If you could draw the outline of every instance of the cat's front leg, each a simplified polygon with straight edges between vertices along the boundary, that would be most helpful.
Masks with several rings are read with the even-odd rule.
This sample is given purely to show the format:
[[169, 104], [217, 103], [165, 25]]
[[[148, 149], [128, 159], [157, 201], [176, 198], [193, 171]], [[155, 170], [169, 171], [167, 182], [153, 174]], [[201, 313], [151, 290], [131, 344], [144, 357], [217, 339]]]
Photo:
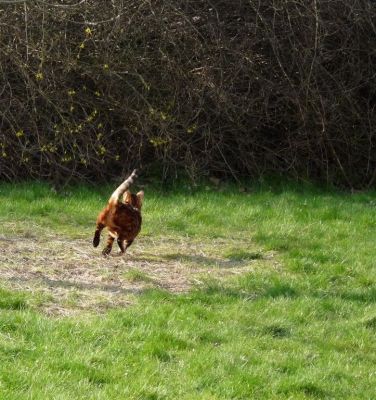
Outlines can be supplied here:
[[96, 229], [93, 240], [93, 246], [96, 247], [99, 245], [100, 241], [100, 236], [101, 232], [105, 226], [104, 224], [100, 223], [98, 223], [96, 227]]

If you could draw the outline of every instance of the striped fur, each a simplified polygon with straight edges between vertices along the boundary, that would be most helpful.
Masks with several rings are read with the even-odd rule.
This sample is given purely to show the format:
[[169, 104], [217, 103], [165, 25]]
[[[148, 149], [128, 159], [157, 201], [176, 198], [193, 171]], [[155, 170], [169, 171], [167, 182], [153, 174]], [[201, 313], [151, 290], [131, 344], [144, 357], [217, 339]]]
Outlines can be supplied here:
[[110, 198], [106, 207], [99, 213], [96, 224], [96, 228], [93, 241], [93, 246], [96, 247], [100, 244], [100, 233], [106, 226], [109, 232], [106, 246], [101, 253], [108, 255], [111, 251], [114, 240], [116, 239], [122, 254], [131, 245], [138, 234], [141, 228], [142, 219], [141, 215], [141, 211], [144, 195], [143, 191], [133, 194], [128, 191], [129, 187], [137, 176], [135, 169], [130, 176], [114, 191]]
[[135, 178], [137, 177], [137, 170], [133, 170], [133, 171], [129, 177], [114, 191], [110, 198], [109, 203], [116, 204], [119, 202], [119, 198], [124, 194], [133, 183]]

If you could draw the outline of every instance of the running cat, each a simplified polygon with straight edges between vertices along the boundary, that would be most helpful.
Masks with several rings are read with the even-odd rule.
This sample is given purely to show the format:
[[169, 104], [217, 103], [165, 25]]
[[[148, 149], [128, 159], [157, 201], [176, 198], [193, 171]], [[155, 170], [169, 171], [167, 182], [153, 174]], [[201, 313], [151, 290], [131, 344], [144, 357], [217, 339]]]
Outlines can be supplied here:
[[130, 176], [114, 191], [109, 200], [107, 205], [99, 214], [97, 218], [96, 227], [92, 246], [96, 247], [99, 245], [101, 232], [106, 226], [109, 233], [106, 246], [101, 253], [106, 256], [110, 254], [114, 240], [116, 239], [122, 254], [131, 245], [140, 231], [142, 222], [141, 209], [144, 197], [144, 192], [140, 190], [137, 194], [133, 194], [127, 190], [137, 177], [135, 169]]

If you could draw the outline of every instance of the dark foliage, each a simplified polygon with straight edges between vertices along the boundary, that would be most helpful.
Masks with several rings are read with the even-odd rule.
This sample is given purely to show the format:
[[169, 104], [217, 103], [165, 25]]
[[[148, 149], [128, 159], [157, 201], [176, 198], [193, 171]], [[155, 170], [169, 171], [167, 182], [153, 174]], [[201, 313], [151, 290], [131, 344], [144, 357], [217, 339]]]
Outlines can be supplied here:
[[254, 177], [276, 173], [328, 182], [353, 188], [363, 188], [373, 186], [376, 180], [376, 67], [376, 2], [364, 0], [233, 0], [166, 0], [144, 1], [114, 0], [102, 2], [92, 0], [56, 1], [35, 1], [13, 4], [0, 4], [0, 177], [9, 180], [34, 177], [51, 180], [87, 179], [92, 181], [123, 174], [136, 166], [148, 171], [157, 171], [166, 179], [182, 169], [193, 179], [205, 175], [231, 178]]

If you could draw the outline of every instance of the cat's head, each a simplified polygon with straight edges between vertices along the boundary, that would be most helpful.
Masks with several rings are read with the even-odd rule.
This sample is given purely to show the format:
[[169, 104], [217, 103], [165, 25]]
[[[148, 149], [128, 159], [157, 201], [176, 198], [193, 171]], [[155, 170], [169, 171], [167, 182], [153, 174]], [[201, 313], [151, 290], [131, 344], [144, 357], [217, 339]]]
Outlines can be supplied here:
[[130, 191], [126, 191], [123, 196], [123, 201], [125, 204], [129, 204], [138, 209], [141, 210], [144, 198], [144, 193], [145, 192], [141, 191], [136, 194], [131, 193]]

